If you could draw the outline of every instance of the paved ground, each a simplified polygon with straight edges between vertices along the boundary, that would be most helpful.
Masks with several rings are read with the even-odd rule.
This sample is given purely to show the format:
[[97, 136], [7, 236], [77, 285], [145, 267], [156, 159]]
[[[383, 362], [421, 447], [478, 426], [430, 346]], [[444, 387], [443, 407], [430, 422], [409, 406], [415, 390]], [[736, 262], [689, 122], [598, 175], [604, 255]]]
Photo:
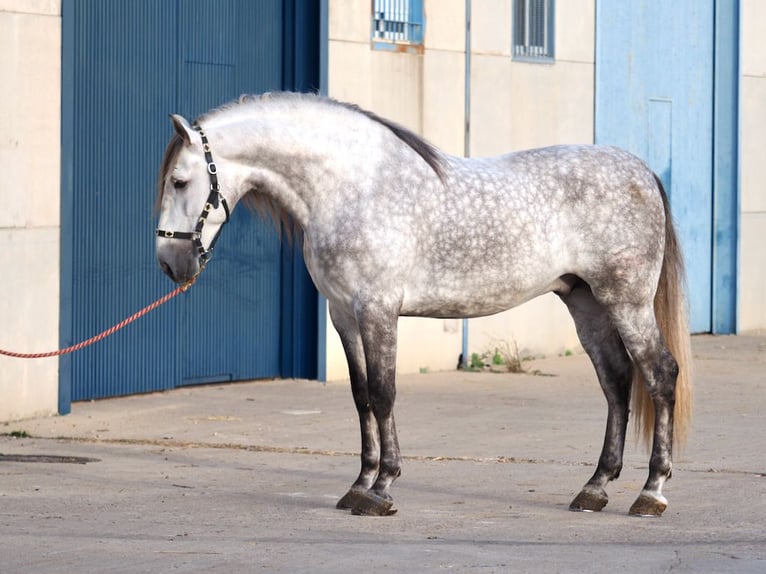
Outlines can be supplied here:
[[[589, 476], [598, 454], [607, 410], [585, 356], [544, 359], [526, 366], [554, 376], [465, 373], [439, 373], [400, 377], [396, 415], [406, 467], [393, 492], [400, 513], [388, 518], [357, 517], [333, 508], [357, 473], [358, 429], [347, 384], [282, 381], [188, 388], [168, 393], [75, 404], [70, 416], [26, 421], [0, 427], [0, 528], [0, 573], [93, 572], [440, 572], [766, 572], [766, 337], [702, 337], [694, 340], [696, 360], [696, 421], [691, 443], [676, 460], [674, 476], [665, 489], [670, 505], [662, 519], [639, 519], [626, 515], [647, 474], [646, 454], [629, 444], [622, 478], [610, 486], [610, 504], [599, 514], [568, 513], [568, 503]], [[86, 464], [53, 461], [45, 456], [97, 458]], [[33, 438], [12, 438], [13, 431], [28, 433]]]

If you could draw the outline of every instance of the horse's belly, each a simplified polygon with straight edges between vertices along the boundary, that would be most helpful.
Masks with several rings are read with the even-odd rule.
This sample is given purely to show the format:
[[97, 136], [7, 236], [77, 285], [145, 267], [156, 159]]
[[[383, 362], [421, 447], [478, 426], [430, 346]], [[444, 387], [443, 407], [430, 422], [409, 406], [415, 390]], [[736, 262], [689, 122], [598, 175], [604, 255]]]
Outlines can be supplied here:
[[419, 281], [405, 287], [401, 315], [443, 318], [464, 318], [490, 315], [510, 309], [556, 288], [560, 282], [557, 275], [520, 278], [499, 270], [495, 273], [486, 271], [473, 276], [469, 273], [460, 277], [431, 276], [429, 280]]

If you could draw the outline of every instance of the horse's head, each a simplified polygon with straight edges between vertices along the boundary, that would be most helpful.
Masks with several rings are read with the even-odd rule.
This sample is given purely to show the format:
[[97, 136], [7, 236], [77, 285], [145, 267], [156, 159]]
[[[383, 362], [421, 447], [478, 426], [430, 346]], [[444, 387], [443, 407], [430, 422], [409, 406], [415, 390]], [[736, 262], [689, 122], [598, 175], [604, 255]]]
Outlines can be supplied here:
[[158, 204], [160, 211], [156, 242], [156, 253], [161, 268], [173, 281], [184, 283], [194, 278], [206, 261], [223, 224], [228, 220], [229, 208], [219, 186], [219, 178], [206, 136], [199, 126], [192, 127], [182, 116], [171, 115], [175, 132], [166, 149], [160, 172]]

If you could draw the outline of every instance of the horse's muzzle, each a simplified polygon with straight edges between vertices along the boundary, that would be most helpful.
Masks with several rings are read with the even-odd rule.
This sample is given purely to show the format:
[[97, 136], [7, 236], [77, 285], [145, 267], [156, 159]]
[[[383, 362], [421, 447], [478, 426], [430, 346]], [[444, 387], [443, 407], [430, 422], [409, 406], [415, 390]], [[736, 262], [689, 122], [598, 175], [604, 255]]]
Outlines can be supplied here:
[[184, 245], [165, 240], [159, 239], [157, 247], [157, 257], [159, 265], [163, 272], [175, 282], [179, 284], [183, 284], [192, 279], [199, 273], [200, 267], [199, 259], [190, 245]]

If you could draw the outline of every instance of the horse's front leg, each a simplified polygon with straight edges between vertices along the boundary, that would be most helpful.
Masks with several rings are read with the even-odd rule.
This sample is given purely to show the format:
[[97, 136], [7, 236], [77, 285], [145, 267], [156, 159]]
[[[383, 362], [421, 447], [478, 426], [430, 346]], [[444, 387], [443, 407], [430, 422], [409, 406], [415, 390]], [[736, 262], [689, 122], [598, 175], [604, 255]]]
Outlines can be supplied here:
[[363, 350], [362, 341], [354, 315], [330, 304], [330, 317], [340, 336], [347, 360], [353, 397], [359, 418], [361, 437], [361, 469], [358, 477], [349, 490], [337, 503], [336, 508], [353, 510], [356, 499], [371, 488], [378, 476], [380, 446], [377, 422], [373, 413], [369, 398], [365, 358]]
[[363, 345], [367, 369], [367, 384], [369, 404], [377, 424], [380, 447], [380, 458], [377, 478], [370, 488], [363, 492], [352, 488], [347, 501], [354, 513], [369, 515], [389, 515], [396, 512], [389, 490], [392, 483], [401, 474], [401, 457], [395, 425], [393, 411], [396, 392], [395, 385], [397, 330], [398, 313], [388, 306], [380, 304], [358, 305], [355, 313]]

